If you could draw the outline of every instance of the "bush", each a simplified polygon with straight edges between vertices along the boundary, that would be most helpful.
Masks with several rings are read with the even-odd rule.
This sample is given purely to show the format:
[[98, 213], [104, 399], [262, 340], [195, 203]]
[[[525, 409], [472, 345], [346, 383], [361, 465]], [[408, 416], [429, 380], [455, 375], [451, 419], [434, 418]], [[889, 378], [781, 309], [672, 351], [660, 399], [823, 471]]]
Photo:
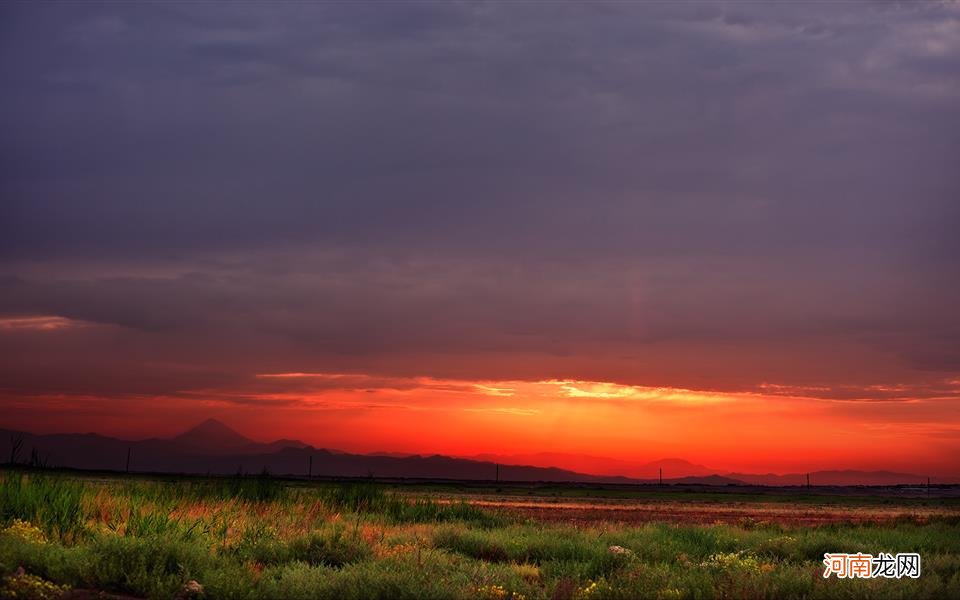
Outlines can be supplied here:
[[449, 550], [473, 558], [490, 562], [506, 562], [511, 558], [504, 545], [483, 534], [460, 529], [445, 528], [437, 531], [433, 538], [433, 547]]
[[142, 595], [151, 598], [171, 598], [189, 579], [199, 579], [202, 571], [214, 567], [215, 559], [206, 547], [198, 543], [158, 536], [143, 538], [132, 538], [103, 535], [95, 538], [90, 548], [96, 559], [96, 567], [92, 574], [92, 584], [101, 589]]
[[362, 560], [369, 557], [371, 553], [369, 546], [356, 535], [345, 534], [342, 526], [335, 526], [328, 531], [316, 532], [294, 540], [289, 545], [292, 559], [305, 562], [312, 565], [324, 565], [339, 567]]
[[236, 560], [253, 562], [263, 565], [278, 565], [291, 562], [301, 562], [315, 566], [320, 565], [339, 567], [366, 559], [373, 553], [370, 548], [358, 534], [347, 533], [342, 525], [338, 524], [322, 530], [315, 531], [286, 543], [272, 536], [259, 536], [242, 539], [238, 544], [227, 550], [227, 554], [233, 556]]
[[21, 572], [3, 578], [0, 582], [0, 598], [15, 598], [27, 600], [54, 600], [61, 597], [66, 590], [66, 586], [56, 585], [39, 577]]
[[265, 575], [260, 587], [263, 598], [302, 600], [449, 600], [468, 597], [475, 597], [469, 579], [456, 569], [452, 563], [441, 554], [423, 562], [395, 560], [365, 561], [349, 565], [341, 569], [297, 563], [282, 566]]

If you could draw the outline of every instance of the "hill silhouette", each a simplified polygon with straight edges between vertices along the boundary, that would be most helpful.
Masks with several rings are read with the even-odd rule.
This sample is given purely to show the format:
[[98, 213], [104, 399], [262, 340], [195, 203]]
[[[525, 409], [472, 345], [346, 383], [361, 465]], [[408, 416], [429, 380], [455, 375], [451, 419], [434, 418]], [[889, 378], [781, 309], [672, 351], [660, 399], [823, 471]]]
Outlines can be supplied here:
[[[544, 453], [528, 455], [501, 455], [489, 454], [466, 458], [437, 455], [406, 455], [395, 453], [355, 454], [332, 449], [316, 448], [301, 441], [284, 439], [266, 443], [253, 441], [217, 419], [208, 419], [170, 439], [123, 440], [93, 433], [40, 434], [0, 429], [0, 441], [8, 444], [2, 455], [8, 461], [13, 440], [22, 440], [20, 462], [35, 454], [45, 466], [120, 471], [127, 467], [126, 458], [130, 452], [130, 471], [203, 474], [257, 473], [265, 469], [277, 475], [410, 478], [492, 481], [610, 483], [655, 483], [658, 479], [658, 468], [664, 468], [664, 483], [724, 485], [739, 484], [786, 486], [806, 484], [806, 474], [772, 474], [720, 473], [678, 458], [641, 463], [598, 457], [582, 457], [580, 462], [570, 460], [578, 455]], [[809, 476], [815, 485], [877, 485], [918, 484], [927, 479], [918, 475], [885, 471], [847, 471], [816, 471]], [[560, 462], [600, 471], [584, 472], [555, 467]]]
[[480, 454], [464, 458], [516, 465], [551, 466], [562, 464], [575, 471], [599, 475], [618, 475], [641, 479], [658, 479], [661, 468], [665, 476], [670, 478], [706, 476], [717, 474], [719, 470], [678, 458], [668, 458], [652, 461], [633, 461], [580, 454], [542, 452], [538, 453], [504, 455], [498, 454]]

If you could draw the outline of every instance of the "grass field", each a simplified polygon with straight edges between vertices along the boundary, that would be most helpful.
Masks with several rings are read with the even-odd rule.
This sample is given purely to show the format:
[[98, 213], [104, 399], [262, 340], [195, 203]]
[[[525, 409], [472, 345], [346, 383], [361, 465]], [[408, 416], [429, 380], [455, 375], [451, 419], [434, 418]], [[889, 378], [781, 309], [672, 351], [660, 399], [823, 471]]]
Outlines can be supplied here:
[[[0, 484], [0, 597], [35, 598], [135, 597], [140, 598], [482, 598], [497, 599], [694, 598], [960, 598], [960, 505], [956, 499], [853, 498], [830, 496], [646, 492], [608, 494], [580, 489], [564, 495], [564, 488], [475, 490], [458, 491], [456, 486], [380, 486], [372, 483], [288, 482], [269, 477], [157, 479], [6, 472]], [[923, 572], [919, 579], [823, 579], [824, 552], [920, 552]], [[189, 581], [199, 582], [199, 588], [184, 588]]]

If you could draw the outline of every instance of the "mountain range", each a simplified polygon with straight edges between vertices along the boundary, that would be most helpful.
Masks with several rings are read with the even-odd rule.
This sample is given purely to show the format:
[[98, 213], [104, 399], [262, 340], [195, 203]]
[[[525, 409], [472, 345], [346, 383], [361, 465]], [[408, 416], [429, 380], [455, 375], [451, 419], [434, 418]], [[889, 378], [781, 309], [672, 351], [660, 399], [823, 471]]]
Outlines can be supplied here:
[[[649, 462], [637, 462], [601, 457], [556, 453], [543, 453], [511, 455], [483, 454], [466, 457], [408, 455], [387, 452], [356, 454], [314, 447], [298, 440], [283, 439], [263, 444], [249, 439], [220, 421], [209, 419], [173, 438], [128, 441], [92, 433], [40, 434], [0, 429], [0, 443], [7, 442], [6, 453], [0, 455], [0, 460], [25, 463], [29, 461], [46, 466], [118, 471], [211, 474], [258, 473], [265, 469], [279, 475], [394, 478], [532, 482], [560, 482], [636, 484], [657, 482], [662, 468], [664, 483], [709, 484], [716, 485], [739, 484], [785, 486], [806, 484], [806, 474], [775, 474], [719, 473], [715, 470], [676, 457]], [[810, 474], [811, 483], [818, 485], [889, 485], [922, 483], [926, 478], [917, 475], [884, 471], [848, 471], [820, 471]], [[557, 468], [556, 464], [569, 465], [570, 469]]]
[[599, 475], [617, 475], [641, 479], [659, 479], [660, 469], [666, 477], [696, 477], [717, 474], [718, 470], [677, 458], [667, 458], [651, 462], [634, 461], [578, 454], [542, 452], [538, 453], [505, 455], [497, 454], [482, 454], [464, 457], [469, 459], [515, 465], [548, 466], [563, 464], [572, 470]]

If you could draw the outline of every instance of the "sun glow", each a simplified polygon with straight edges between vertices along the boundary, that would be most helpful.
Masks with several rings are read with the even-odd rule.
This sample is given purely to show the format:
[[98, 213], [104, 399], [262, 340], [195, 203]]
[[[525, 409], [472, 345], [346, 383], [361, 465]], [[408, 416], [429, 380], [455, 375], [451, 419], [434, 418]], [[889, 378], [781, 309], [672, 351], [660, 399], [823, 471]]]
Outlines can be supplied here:
[[[259, 373], [228, 385], [189, 389], [165, 397], [135, 398], [113, 405], [132, 407], [116, 418], [128, 427], [142, 419], [145, 431], [159, 419], [180, 423], [220, 414], [266, 440], [290, 436], [320, 447], [356, 452], [384, 451], [465, 456], [485, 453], [518, 454], [541, 452], [632, 460], [652, 460], [672, 456], [730, 471], [787, 472], [806, 469], [869, 468], [898, 469], [909, 472], [923, 462], [932, 473], [946, 472], [955, 461], [957, 431], [944, 423], [943, 414], [957, 404], [944, 404], [943, 397], [960, 399], [955, 381], [943, 381], [932, 391], [903, 385], [844, 387], [842, 397], [829, 397], [837, 389], [764, 383], [749, 391], [700, 390], [573, 378], [533, 380], [466, 379], [355, 372], [326, 372], [292, 370]], [[78, 414], [105, 401], [97, 398], [62, 395], [37, 402], [35, 398], [8, 401], [28, 428], [53, 421], [36, 406], [56, 406], [65, 414]], [[93, 410], [90, 421], [76, 427], [104, 427]], [[579, 464], [558, 459], [556, 466], [574, 468]], [[873, 394], [886, 400], [864, 403]]]

